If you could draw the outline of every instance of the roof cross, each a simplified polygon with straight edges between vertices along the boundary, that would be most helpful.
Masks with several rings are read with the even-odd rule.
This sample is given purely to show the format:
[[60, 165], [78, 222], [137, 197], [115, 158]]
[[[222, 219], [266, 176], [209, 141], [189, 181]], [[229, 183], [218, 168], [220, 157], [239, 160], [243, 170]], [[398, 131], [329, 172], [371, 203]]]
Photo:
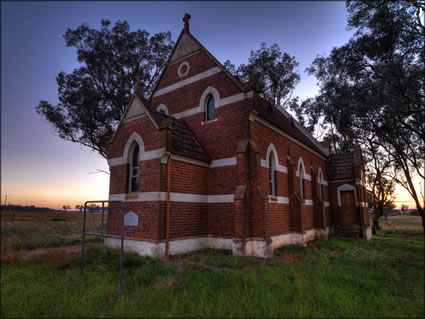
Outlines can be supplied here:
[[191, 17], [191, 15], [187, 13], [186, 12], [183, 19], [182, 19], [184, 22], [184, 30], [188, 32], [189, 32], [189, 21]]

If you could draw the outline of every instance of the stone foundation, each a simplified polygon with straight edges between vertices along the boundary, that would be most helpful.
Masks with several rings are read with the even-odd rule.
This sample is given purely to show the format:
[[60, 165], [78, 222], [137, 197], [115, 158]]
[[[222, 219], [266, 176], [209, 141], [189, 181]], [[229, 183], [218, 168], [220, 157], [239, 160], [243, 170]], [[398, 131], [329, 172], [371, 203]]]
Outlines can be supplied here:
[[[177, 255], [208, 248], [231, 250], [234, 256], [253, 256], [265, 258], [273, 256], [273, 251], [279, 247], [286, 245], [303, 245], [308, 242], [316, 239], [323, 240], [327, 240], [329, 228], [324, 229], [314, 229], [308, 230], [302, 233], [288, 233], [276, 236], [266, 239], [258, 238], [238, 239], [217, 237], [211, 236], [173, 240], [169, 241], [169, 255]], [[133, 252], [139, 255], [144, 256], [161, 257], [165, 256], [165, 241], [152, 241], [128, 239], [124, 239], [124, 251]], [[104, 241], [105, 246], [112, 248], [120, 248], [120, 239], [112, 238], [106, 238]]]
[[363, 238], [367, 240], [370, 240], [372, 237], [372, 227], [370, 226], [363, 226]]
[[327, 240], [329, 232], [329, 227], [324, 229], [314, 229], [308, 230], [302, 233], [298, 232], [293, 232], [271, 237], [273, 244], [273, 250], [285, 245], [305, 245], [308, 241], [317, 240]]

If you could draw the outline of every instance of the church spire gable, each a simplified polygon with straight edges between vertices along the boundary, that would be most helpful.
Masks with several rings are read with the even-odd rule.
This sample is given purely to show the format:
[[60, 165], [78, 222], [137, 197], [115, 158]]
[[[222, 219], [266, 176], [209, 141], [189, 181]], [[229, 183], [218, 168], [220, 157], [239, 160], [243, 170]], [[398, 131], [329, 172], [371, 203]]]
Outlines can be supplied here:
[[232, 81], [241, 91], [246, 91], [246, 90], [240, 81], [235, 78], [204, 46], [190, 33], [189, 22], [190, 18], [191, 18], [190, 14], [186, 13], [183, 19], [184, 23], [184, 27], [181, 32], [162, 72], [156, 84], [149, 101], [151, 101], [164, 75], [167, 71], [167, 67], [171, 64], [173, 64], [177, 61], [182, 61], [186, 57], [191, 55], [199, 51], [203, 52], [221, 71], [225, 73]]

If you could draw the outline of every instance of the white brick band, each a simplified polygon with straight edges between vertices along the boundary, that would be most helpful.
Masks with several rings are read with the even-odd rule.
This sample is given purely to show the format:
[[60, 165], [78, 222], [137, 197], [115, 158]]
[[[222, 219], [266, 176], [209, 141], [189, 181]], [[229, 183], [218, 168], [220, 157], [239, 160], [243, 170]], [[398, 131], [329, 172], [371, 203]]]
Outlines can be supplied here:
[[[165, 152], [165, 148], [162, 148], [150, 151], [145, 151], [141, 150], [141, 155], [140, 153], [141, 161], [142, 161], [154, 159], [162, 157]], [[127, 163], [127, 160], [123, 157], [118, 157], [114, 158], [108, 159], [108, 165], [111, 166], [121, 165]]]
[[[216, 108], [217, 108], [240, 101], [253, 97], [253, 93], [254, 92], [250, 91], [246, 93], [241, 93], [221, 99], [220, 100], [216, 102]], [[197, 106], [192, 108], [184, 111], [172, 114], [175, 118], [181, 118], [193, 115], [199, 113], [204, 112], [202, 104]]]
[[[278, 171], [284, 173], [288, 173], [288, 170], [286, 166], [280, 165], [278, 162], [276, 166], [276, 171]], [[269, 168], [269, 164], [267, 160], [261, 159], [260, 161], [260, 165], [265, 168]]]
[[289, 198], [287, 197], [277, 196], [269, 195], [269, 202], [272, 203], [285, 204], [289, 204]]
[[237, 163], [237, 158], [235, 157], [229, 157], [231, 158], [227, 158], [217, 159], [212, 161], [209, 167], [212, 168], [219, 167], [236, 165]]
[[169, 86], [156, 91], [155, 92], [153, 96], [153, 98], [180, 88], [187, 85], [203, 79], [218, 73], [222, 71], [219, 67], [215, 67], [206, 71], [196, 75], [188, 78], [182, 81], [176, 83]]
[[313, 200], [311, 200], [305, 199], [304, 202], [304, 204], [308, 206], [312, 206], [313, 204]]
[[[234, 194], [213, 195], [193, 194], [180, 193], [170, 192], [170, 201], [175, 202], [181, 202], [204, 203], [234, 203]], [[126, 199], [126, 194], [111, 194], [109, 197], [110, 200], [136, 201], [167, 201], [167, 192], [140, 192], [137, 199], [132, 199], [130, 200]]]

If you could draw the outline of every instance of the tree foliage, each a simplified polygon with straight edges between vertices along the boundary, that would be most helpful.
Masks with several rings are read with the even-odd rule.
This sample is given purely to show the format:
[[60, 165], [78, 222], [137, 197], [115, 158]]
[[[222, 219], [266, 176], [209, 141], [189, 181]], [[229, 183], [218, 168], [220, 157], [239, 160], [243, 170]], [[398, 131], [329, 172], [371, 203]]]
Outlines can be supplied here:
[[269, 101], [276, 106], [282, 106], [289, 105], [292, 97], [292, 93], [300, 78], [299, 74], [296, 70], [298, 63], [295, 58], [286, 53], [282, 53], [279, 46], [277, 44], [267, 47], [266, 43], [262, 42], [261, 46], [258, 50], [250, 52], [250, 56], [248, 60], [248, 64], [242, 64], [237, 68], [228, 60], [224, 62], [224, 66], [234, 75], [244, 82], [254, 81], [258, 90], [263, 98]]
[[416, 203], [417, 209], [422, 215], [425, 229], [425, 217], [423, 207], [413, 181], [415, 174], [424, 178], [423, 169], [424, 165], [423, 156], [425, 152], [425, 52], [424, 48], [425, 38], [425, 29], [418, 24], [417, 15], [417, 6], [408, 1], [361, 0], [357, 1], [347, 1], [348, 17], [348, 27], [357, 30], [352, 38], [343, 46], [334, 48], [328, 56], [318, 56], [307, 70], [311, 74], [315, 75], [319, 82], [320, 91], [318, 96], [297, 106], [299, 113], [305, 116], [304, 120], [310, 125], [323, 125], [328, 131], [327, 137], [335, 150], [349, 150], [355, 141], [361, 143], [364, 148], [377, 149], [392, 161], [391, 178], [407, 189]]
[[60, 72], [57, 77], [59, 103], [54, 105], [43, 99], [36, 108], [37, 112], [43, 116], [54, 128], [57, 134], [63, 139], [81, 144], [90, 148], [106, 158], [107, 154], [106, 146], [112, 135], [130, 99], [135, 83], [136, 74], [141, 76], [141, 86], [146, 97], [150, 95], [171, 51], [173, 45], [170, 32], [157, 33], [151, 36], [144, 30], [131, 31], [127, 22], [117, 22], [112, 28], [109, 20], [102, 20], [100, 30], [90, 28], [87, 24], [83, 24], [75, 29], [67, 29], [64, 36], [67, 47], [75, 47], [77, 54], [77, 59], [81, 66], [70, 73]]
[[373, 135], [363, 137], [363, 156], [368, 165], [366, 165], [366, 187], [368, 191], [368, 207], [373, 210], [372, 225], [372, 232], [376, 235], [376, 230], [380, 229], [379, 220], [385, 212], [385, 208], [392, 207], [396, 196], [395, 191], [396, 179], [392, 176], [392, 172], [394, 169], [394, 159], [388, 157], [385, 151], [376, 141]]

